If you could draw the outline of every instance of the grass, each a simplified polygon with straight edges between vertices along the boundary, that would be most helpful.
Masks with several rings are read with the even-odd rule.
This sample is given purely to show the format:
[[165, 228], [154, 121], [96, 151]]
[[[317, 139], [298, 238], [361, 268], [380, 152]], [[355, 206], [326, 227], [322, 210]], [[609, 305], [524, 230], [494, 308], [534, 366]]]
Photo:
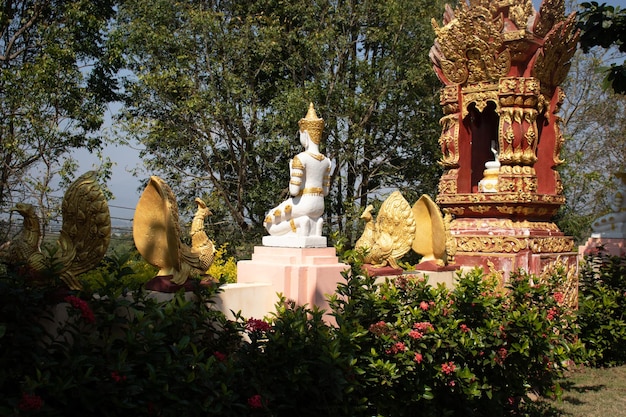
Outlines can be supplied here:
[[569, 372], [566, 380], [562, 381], [563, 394], [560, 401], [541, 399], [531, 407], [536, 409], [536, 416], [591, 417], [626, 417], [626, 366], [610, 368], [593, 368], [583, 367], [575, 369]]

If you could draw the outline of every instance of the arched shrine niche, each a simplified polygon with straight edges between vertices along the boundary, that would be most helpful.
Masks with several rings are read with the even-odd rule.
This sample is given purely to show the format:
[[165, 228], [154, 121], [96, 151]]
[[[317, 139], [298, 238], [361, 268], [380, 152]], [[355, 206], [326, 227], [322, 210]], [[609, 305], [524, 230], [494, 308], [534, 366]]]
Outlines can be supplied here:
[[486, 162], [495, 160], [496, 155], [499, 151], [498, 137], [499, 119], [496, 109], [496, 103], [493, 101], [488, 101], [485, 107], [479, 110], [474, 102], [470, 103], [467, 108], [467, 116], [464, 117], [464, 126], [467, 131], [470, 138], [470, 155], [469, 160], [471, 172], [469, 176], [470, 182], [467, 192], [475, 193], [479, 192], [479, 182], [483, 179]]

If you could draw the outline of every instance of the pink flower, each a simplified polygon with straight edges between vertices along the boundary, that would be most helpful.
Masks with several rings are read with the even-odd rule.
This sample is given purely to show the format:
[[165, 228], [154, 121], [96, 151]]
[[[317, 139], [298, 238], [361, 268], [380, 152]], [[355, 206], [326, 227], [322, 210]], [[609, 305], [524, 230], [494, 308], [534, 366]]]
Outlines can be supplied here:
[[446, 375], [450, 375], [454, 372], [456, 368], [455, 364], [451, 361], [447, 363], [443, 363], [441, 367], [442, 373], [444, 373]]
[[434, 331], [434, 328], [431, 322], [419, 322], [413, 324], [413, 328], [416, 330], [423, 332]]
[[561, 292], [555, 292], [553, 295], [554, 298], [556, 302], [560, 304], [563, 302], [564, 298], [564, 294]]
[[262, 320], [251, 318], [246, 322], [246, 323], [245, 327], [247, 331], [252, 332], [260, 332], [269, 331], [271, 328], [270, 324]]
[[227, 355], [221, 352], [217, 351], [216, 350], [213, 354], [216, 358], [217, 360], [221, 362], [225, 362], [227, 359]]
[[419, 339], [423, 337], [423, 333], [420, 332], [416, 330], [412, 330], [409, 332], [409, 336], [414, 339]]
[[386, 350], [386, 353], [391, 355], [392, 354], [397, 354], [397, 353], [406, 351], [406, 345], [402, 342], [396, 342], [392, 347]]
[[426, 301], [422, 301], [420, 304], [420, 308], [425, 311], [428, 310], [429, 306], [429, 305]]
[[415, 359], [413, 360], [419, 364], [423, 361], [423, 358], [422, 354], [418, 353], [416, 353], [414, 358]]
[[93, 312], [87, 303], [87, 302], [75, 296], [70, 295], [66, 296], [64, 300], [70, 304], [73, 307], [81, 311], [81, 317], [89, 323], [94, 323], [95, 321], [94, 313]]
[[263, 407], [261, 395], [257, 394], [249, 398], [248, 398], [247, 402], [249, 407], [255, 409], [259, 409]]
[[465, 333], [470, 331], [469, 327], [466, 324], [461, 324], [460, 327], [461, 331]]
[[547, 320], [551, 321], [554, 319], [558, 312], [557, 308], [553, 307], [549, 309], [547, 313]]
[[22, 396], [18, 405], [18, 408], [23, 411], [35, 411], [40, 410], [43, 404], [42, 398], [35, 394], [22, 393]]
[[508, 352], [506, 348], [503, 347], [499, 349], [494, 358], [494, 361], [499, 364], [501, 365], [504, 361], [506, 358], [508, 354]]

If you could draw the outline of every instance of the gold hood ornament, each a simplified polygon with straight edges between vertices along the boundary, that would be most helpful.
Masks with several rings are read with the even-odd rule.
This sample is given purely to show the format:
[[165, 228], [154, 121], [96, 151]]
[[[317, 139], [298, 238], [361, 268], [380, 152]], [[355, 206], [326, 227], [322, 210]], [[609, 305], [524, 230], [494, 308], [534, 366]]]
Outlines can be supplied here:
[[364, 249], [366, 253], [364, 261], [377, 269], [388, 265], [393, 268], [400, 269], [397, 262], [403, 256], [411, 249], [423, 256], [421, 262], [434, 261], [441, 266], [445, 265], [447, 256], [446, 251], [447, 234], [443, 218], [437, 205], [426, 195], [421, 196], [412, 208], [399, 191], [394, 191], [383, 203], [375, 220], [371, 212], [373, 208], [371, 205], [367, 207], [361, 217], [366, 220], [364, 232], [355, 244], [355, 249]]
[[136, 207], [133, 223], [133, 236], [136, 247], [143, 258], [150, 264], [160, 268], [156, 276], [172, 276], [171, 282], [178, 285], [183, 285], [192, 274], [204, 275], [213, 261], [215, 250], [213, 242], [209, 239], [204, 230], [204, 219], [211, 214], [204, 201], [199, 198], [195, 199], [197, 209], [191, 227], [192, 247], [185, 245], [181, 240], [182, 236], [179, 223], [179, 213], [176, 199], [170, 187], [160, 177], [152, 176]]
[[71, 290], [81, 290], [82, 286], [76, 277], [98, 265], [104, 256], [109, 246], [111, 234], [111, 225], [108, 205], [105, 197], [96, 179], [96, 172], [90, 171], [79, 177], [66, 191], [62, 204], [62, 228], [55, 248], [47, 255], [40, 250], [39, 243], [41, 235], [39, 220], [32, 205], [19, 202], [12, 210], [18, 212], [24, 219], [22, 229], [12, 241], [0, 247], [0, 259], [11, 265], [26, 265], [36, 271], [42, 272], [53, 266], [57, 267], [60, 278]]

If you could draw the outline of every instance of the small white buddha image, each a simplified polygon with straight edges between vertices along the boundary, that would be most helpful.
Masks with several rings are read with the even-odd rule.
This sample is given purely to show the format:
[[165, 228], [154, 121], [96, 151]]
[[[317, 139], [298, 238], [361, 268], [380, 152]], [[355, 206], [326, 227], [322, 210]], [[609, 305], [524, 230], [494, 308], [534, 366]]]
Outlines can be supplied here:
[[498, 158], [498, 152], [495, 145], [495, 141], [492, 141], [491, 151], [494, 155], [494, 160], [485, 162], [485, 169], [483, 172], [483, 178], [479, 181], [478, 186], [478, 191], [485, 193], [494, 193], [498, 191], [497, 188], [499, 170], [501, 165]]

